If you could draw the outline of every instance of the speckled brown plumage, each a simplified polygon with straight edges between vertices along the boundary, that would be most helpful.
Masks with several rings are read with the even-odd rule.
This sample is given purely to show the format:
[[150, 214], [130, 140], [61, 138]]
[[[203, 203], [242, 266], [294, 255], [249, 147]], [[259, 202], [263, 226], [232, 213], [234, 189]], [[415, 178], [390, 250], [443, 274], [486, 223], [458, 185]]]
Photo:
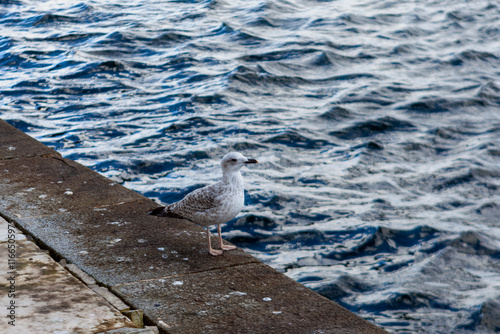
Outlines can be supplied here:
[[[241, 167], [245, 164], [258, 162], [253, 159], [248, 159], [241, 154], [236, 152], [232, 152], [225, 155], [221, 161], [221, 166], [223, 174], [221, 182], [198, 189], [190, 193], [181, 200], [165, 207], [160, 207], [153, 210], [148, 214], [164, 217], [184, 218], [202, 226], [207, 227], [207, 232], [209, 240], [209, 252], [213, 255], [218, 255], [222, 254], [222, 250], [227, 250], [234, 249], [234, 246], [223, 245], [220, 230], [220, 224], [225, 223], [237, 216], [244, 206], [244, 182], [240, 172]], [[211, 249], [208, 226], [218, 224], [219, 240], [221, 247], [221, 251]]]

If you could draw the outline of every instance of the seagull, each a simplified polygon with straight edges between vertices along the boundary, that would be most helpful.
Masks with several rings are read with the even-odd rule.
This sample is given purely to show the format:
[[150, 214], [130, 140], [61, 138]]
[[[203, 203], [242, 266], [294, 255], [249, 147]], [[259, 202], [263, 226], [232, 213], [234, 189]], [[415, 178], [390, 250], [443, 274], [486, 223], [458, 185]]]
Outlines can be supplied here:
[[[197, 189], [187, 195], [181, 200], [165, 207], [159, 207], [149, 212], [149, 215], [154, 215], [160, 217], [168, 217], [186, 219], [207, 228], [208, 245], [209, 253], [214, 256], [222, 255], [224, 251], [234, 250], [236, 246], [228, 245], [224, 245], [222, 240], [220, 224], [226, 223], [237, 216], [244, 207], [244, 182], [240, 170], [244, 165], [258, 163], [256, 159], [250, 159], [237, 152], [232, 152], [225, 155], [220, 162], [222, 170], [222, 180], [217, 183]], [[210, 232], [208, 227], [217, 224], [217, 226], [220, 250], [212, 249], [210, 238]]]

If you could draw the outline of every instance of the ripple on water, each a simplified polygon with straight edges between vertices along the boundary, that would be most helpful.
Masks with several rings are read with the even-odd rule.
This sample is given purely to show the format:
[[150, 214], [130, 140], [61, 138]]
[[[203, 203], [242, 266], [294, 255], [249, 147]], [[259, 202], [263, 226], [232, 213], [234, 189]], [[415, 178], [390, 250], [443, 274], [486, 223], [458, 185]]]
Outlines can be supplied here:
[[353, 125], [339, 131], [330, 132], [330, 135], [332, 135], [342, 139], [352, 139], [360, 137], [373, 137], [380, 133], [402, 131], [415, 131], [416, 129], [415, 125], [408, 121], [401, 120], [393, 117], [386, 116], [382, 118], [374, 120], [370, 120]]
[[0, 117], [71, 158], [159, 202], [171, 203], [220, 176], [219, 158], [234, 149], [259, 160], [260, 164], [244, 169], [246, 184], [246, 212], [223, 227], [225, 237], [279, 270], [393, 333], [491, 333], [499, 331], [498, 300], [500, 233], [498, 229], [500, 156], [498, 108], [500, 104], [498, 37], [500, 18], [498, 5], [490, 1], [416, 1], [410, 2], [366, 1], [361, 5], [351, 1], [167, 1], [161, 6], [154, 2], [53, 3], [50, 7], [12, 0], [0, 4]]

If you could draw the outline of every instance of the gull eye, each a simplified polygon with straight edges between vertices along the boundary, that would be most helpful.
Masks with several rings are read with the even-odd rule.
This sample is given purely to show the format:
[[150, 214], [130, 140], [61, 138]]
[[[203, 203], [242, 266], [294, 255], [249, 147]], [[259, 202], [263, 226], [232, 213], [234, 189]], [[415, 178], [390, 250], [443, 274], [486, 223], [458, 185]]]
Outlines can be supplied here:
[[237, 162], [237, 159], [232, 158], [234, 159], [230, 160], [233, 162]]

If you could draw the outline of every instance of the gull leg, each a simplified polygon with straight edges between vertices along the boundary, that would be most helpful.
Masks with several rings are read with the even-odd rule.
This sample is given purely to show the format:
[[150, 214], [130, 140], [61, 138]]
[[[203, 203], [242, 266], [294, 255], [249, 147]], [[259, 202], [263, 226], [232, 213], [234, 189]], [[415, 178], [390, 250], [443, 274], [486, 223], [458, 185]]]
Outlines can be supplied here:
[[236, 246], [230, 245], [224, 245], [223, 242], [221, 234], [221, 231], [220, 224], [217, 225], [219, 239], [219, 243], [222, 250], [233, 250], [237, 248]]
[[216, 250], [212, 249], [211, 245], [210, 232], [208, 226], [207, 228], [207, 233], [208, 245], [209, 253], [214, 256], [222, 255], [223, 253], [223, 251], [221, 250]]

